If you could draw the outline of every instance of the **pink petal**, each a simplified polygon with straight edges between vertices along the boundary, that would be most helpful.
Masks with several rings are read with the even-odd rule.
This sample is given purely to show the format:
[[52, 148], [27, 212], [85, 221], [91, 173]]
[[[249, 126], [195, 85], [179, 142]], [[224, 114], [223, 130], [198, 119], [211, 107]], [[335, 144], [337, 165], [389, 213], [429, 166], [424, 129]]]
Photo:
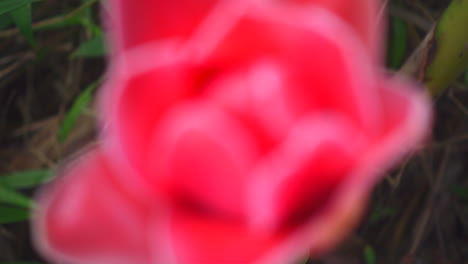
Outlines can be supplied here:
[[[310, 14], [293, 9], [290, 13], [268, 6], [252, 6], [252, 10], [239, 19], [207, 58], [203, 61], [203, 66], [192, 65], [191, 57], [169, 57], [168, 62], [159, 63], [140, 74], [131, 75], [126, 78], [114, 78], [101, 98], [101, 104], [107, 124], [103, 137], [110, 155], [118, 165], [127, 166], [132, 170], [122, 175], [133, 174], [132, 181], [127, 181], [128, 175], [120, 180], [137, 194], [146, 188], [147, 181], [140, 181], [148, 173], [145, 169], [150, 152], [148, 143], [152, 140], [159, 121], [167, 109], [188, 96], [201, 95], [210, 97], [225, 106], [234, 113], [240, 114], [239, 118], [266, 150], [271, 148], [271, 138], [278, 140], [278, 136], [284, 136], [293, 116], [298, 116], [316, 111], [334, 113], [345, 112], [371, 136], [377, 124], [378, 102], [372, 99], [375, 95], [369, 61], [360, 44], [342, 22], [323, 10], [315, 10], [316, 15], [309, 18]], [[258, 95], [265, 94], [265, 91], [274, 91], [264, 102]], [[240, 93], [241, 97], [229, 96], [234, 93]], [[238, 65], [247, 70], [238, 71]], [[270, 80], [272, 76], [279, 80]], [[240, 101], [244, 105], [235, 105]], [[268, 105], [274, 110], [269, 110]], [[265, 102], [269, 104], [261, 106]]]
[[[323, 9], [307, 9], [307, 11], [295, 9], [280, 9], [273, 6], [253, 6], [238, 21], [225, 36], [206, 57], [206, 64], [220, 74], [218, 80], [214, 77], [209, 90], [220, 98], [223, 93], [238, 95], [240, 92], [225, 91], [225, 86], [229, 89], [241, 89], [243, 94], [255, 94], [261, 85], [249, 83], [251, 77], [259, 76], [264, 79], [276, 74], [278, 88], [266, 86], [263, 90], [279, 90], [285, 99], [290, 112], [297, 116], [312, 111], [330, 111], [345, 112], [364, 128], [362, 130], [372, 132], [377, 124], [378, 104], [372, 99], [375, 95], [372, 62], [361, 43], [343, 22]], [[261, 76], [255, 72], [265, 70], [265, 66], [270, 69], [269, 75]], [[237, 85], [233, 79], [224, 82], [223, 78], [233, 78], [234, 74], [238, 75]], [[230, 103], [223, 99], [223, 103], [233, 109], [237, 103]], [[234, 100], [241, 101], [235, 95]], [[270, 85], [269, 81], [263, 85]]]
[[416, 149], [429, 134], [432, 120], [432, 114], [430, 100], [421, 86], [417, 91], [418, 86], [412, 83], [397, 78], [391, 79], [386, 79], [382, 78], [378, 88], [379, 95], [378, 99], [382, 107], [381, 116], [381, 122], [382, 124], [379, 136], [375, 137], [370, 150], [362, 158], [363, 166], [373, 166], [381, 171], [388, 169]]
[[152, 150], [146, 161], [149, 167], [148, 182], [153, 183], [154, 189], [159, 189], [163, 186], [168, 186], [171, 192], [171, 199], [182, 206], [195, 207], [194, 210], [206, 211], [222, 217], [243, 218], [246, 213], [246, 190], [248, 179], [248, 172], [252, 167], [259, 154], [257, 143], [239, 123], [233, 118], [212, 106], [194, 101], [190, 103], [182, 104], [172, 109], [161, 123], [150, 145]]
[[[283, 105], [296, 115], [311, 111], [333, 111], [349, 113], [366, 131], [372, 131], [376, 125], [377, 105], [372, 99], [374, 95], [371, 64], [362, 47], [342, 21], [322, 10], [315, 10], [315, 15], [293, 9], [289, 13], [274, 7], [253, 5], [251, 10], [238, 20], [205, 59], [196, 63], [188, 52], [177, 58], [169, 56], [168, 61], [162, 63], [155, 61], [153, 68], [148, 68], [140, 73], [118, 78], [120, 70], [111, 71], [112, 79], [101, 96], [101, 106], [110, 136], [105, 133], [105, 138], [110, 137], [112, 152], [126, 154], [118, 163], [123, 163], [128, 159], [132, 168], [142, 168], [141, 162], [148, 153], [146, 143], [152, 135], [154, 127], [165, 110], [187, 96], [192, 95], [212, 93], [223, 94], [233, 87], [222, 80], [230, 77], [240, 67], [253, 67], [253, 73], [241, 73], [238, 78], [245, 83], [242, 79], [265, 78], [254, 72], [263, 70], [261, 65], [271, 65], [283, 80], [280, 89], [286, 100]], [[270, 129], [278, 130], [277, 134], [281, 134], [291, 118], [287, 110], [281, 110], [284, 124], [276, 128], [272, 127], [274, 113], [263, 113], [258, 118]], [[260, 84], [251, 82], [249, 89], [254, 94], [259, 94], [253, 87]], [[139, 50], [146, 51], [152, 57], [152, 48]], [[260, 109], [251, 109], [258, 113]]]
[[[119, 75], [119, 71], [112, 72], [110, 79], [102, 91], [99, 98], [101, 117], [103, 128], [101, 135], [105, 151], [109, 153], [108, 157], [126, 172], [115, 176], [124, 184], [135, 193], [142, 193], [148, 183], [140, 180], [140, 175], [147, 174], [145, 162], [150, 152], [148, 143], [152, 140], [156, 126], [168, 109], [189, 95], [194, 93], [193, 88], [196, 81], [186, 65], [172, 59], [164, 64], [142, 73], [126, 77]], [[133, 175], [129, 181], [129, 174]]]
[[215, 80], [211, 82], [205, 90], [205, 94], [208, 100], [212, 101], [225, 111], [236, 117], [250, 132], [255, 139], [263, 152], [270, 151], [277, 143], [281, 141], [288, 131], [295, 118], [285, 97], [287, 93], [285, 90], [284, 75], [281, 68], [273, 62], [267, 61], [258, 61], [257, 63], [229, 73], [222, 74]]
[[151, 253], [147, 245], [147, 230], [152, 212], [148, 206], [137, 201], [126, 193], [121, 186], [117, 185], [113, 178], [115, 173], [107, 162], [100, 149], [96, 148], [83, 155], [63, 172], [64, 175], [51, 186], [42, 191], [39, 198], [39, 209], [36, 213], [34, 224], [36, 244], [49, 259], [59, 262], [86, 264], [108, 263], [119, 264], [137, 263], [141, 264], [150, 263]]
[[361, 132], [344, 116], [336, 116], [329, 114], [316, 114], [303, 119], [293, 128], [283, 144], [259, 162], [258, 166], [252, 175], [249, 203], [251, 207], [250, 221], [257, 229], [274, 230], [293, 229], [303, 224], [326, 208], [342, 182], [346, 180], [360, 155], [364, 151], [368, 144], [367, 140]]
[[309, 248], [312, 256], [318, 256], [329, 250], [345, 237], [357, 223], [364, 209], [371, 190], [375, 184], [383, 176], [383, 172], [387, 170], [411, 151], [413, 151], [424, 138], [428, 132], [431, 121], [431, 115], [429, 99], [423, 92], [417, 91], [409, 84], [401, 80], [381, 80], [379, 90], [379, 94], [383, 109], [381, 119], [384, 124], [381, 136], [369, 145], [367, 151], [363, 151], [361, 155], [356, 155], [357, 159], [348, 173], [336, 187], [329, 199], [327, 204], [299, 228], [293, 232], [283, 241], [278, 243], [262, 263], [275, 263], [279, 259], [284, 259], [292, 256], [304, 254], [301, 245]]
[[312, 257], [317, 257], [329, 251], [345, 238], [348, 234], [357, 224], [365, 208], [371, 186], [364, 184], [349, 174], [348, 177], [336, 188], [326, 204], [304, 223], [296, 228], [291, 230], [286, 236], [269, 251], [265, 255], [258, 263], [267, 264], [276, 263], [274, 264], [286, 263], [292, 259], [302, 257], [310, 253]]
[[383, 23], [379, 19], [378, 15], [379, 1], [371, 0], [355, 0], [351, 1], [341, 0], [281, 0], [278, 2], [287, 3], [292, 3], [301, 5], [301, 8], [305, 9], [309, 6], [318, 6], [326, 9], [345, 20], [345, 22], [353, 28], [369, 50], [371, 50], [373, 55], [379, 55], [380, 43], [379, 37], [380, 31], [379, 23]]

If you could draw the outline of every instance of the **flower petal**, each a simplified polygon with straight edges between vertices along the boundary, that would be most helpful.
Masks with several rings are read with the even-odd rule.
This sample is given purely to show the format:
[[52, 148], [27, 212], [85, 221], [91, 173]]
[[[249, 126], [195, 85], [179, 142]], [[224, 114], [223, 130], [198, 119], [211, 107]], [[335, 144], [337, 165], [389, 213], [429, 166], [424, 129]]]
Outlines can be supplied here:
[[252, 175], [249, 204], [251, 208], [250, 219], [252, 225], [258, 229], [263, 229], [267, 231], [282, 229], [291, 230], [303, 224], [329, 206], [330, 199], [335, 195], [335, 190], [339, 188], [340, 184], [347, 179], [360, 154], [367, 148], [368, 141], [360, 131], [346, 117], [323, 114], [304, 118], [294, 127], [282, 145], [259, 162], [258, 166]]
[[259, 154], [257, 144], [236, 120], [214, 107], [207, 104], [193, 102], [179, 105], [172, 110], [159, 125], [152, 142], [150, 142], [151, 150], [146, 162], [149, 166], [148, 182], [152, 183], [154, 189], [159, 189], [163, 186], [168, 186], [176, 203], [197, 211], [201, 214], [212, 214], [218, 217], [242, 219], [246, 213], [246, 188], [248, 180], [248, 173]]
[[221, 0], [181, 0], [175, 1], [153, 0], [141, 0], [137, 1], [119, 0], [109, 0], [109, 14], [108, 21], [109, 27], [108, 31], [112, 34], [111, 42], [116, 50], [126, 50], [150, 42], [158, 41], [167, 38], [185, 38], [193, 32], [211, 10]]
[[398, 78], [389, 79], [384, 77], [379, 84], [379, 99], [382, 107], [381, 116], [382, 124], [379, 136], [375, 137], [374, 141], [366, 154], [362, 155], [362, 162], [361, 166], [365, 167], [372, 166], [378, 171], [373, 175], [381, 175], [378, 172], [386, 170], [390, 168], [395, 164], [417, 148], [429, 134], [432, 118], [430, 99], [421, 86], [419, 92], [416, 88], [419, 86]]
[[[174, 213], [171, 217], [171, 235], [175, 253], [180, 263], [189, 264], [197, 264], [201, 263], [208, 264], [237, 264], [241, 263], [246, 264], [258, 263], [258, 260], [278, 242], [279, 236], [273, 236], [267, 235], [250, 230], [246, 226], [241, 223], [231, 222], [224, 222], [211, 218], [201, 218], [196, 216], [179, 213]], [[290, 256], [286, 260], [291, 260]]]
[[379, 49], [380, 45], [378, 37], [380, 32], [378, 32], [379, 28], [377, 25], [382, 22], [378, 20], [378, 10], [379, 6], [376, 4], [380, 1], [368, 0], [355, 0], [351, 1], [337, 0], [281, 0], [278, 2], [287, 3], [292, 3], [301, 5], [301, 8], [306, 8], [306, 6], [318, 6], [327, 10], [345, 20], [345, 23], [349, 24], [356, 32], [367, 48], [373, 51], [372, 55], [377, 55], [380, 53]]
[[285, 97], [288, 88], [291, 89], [285, 82], [283, 73], [281, 67], [273, 62], [260, 60], [251, 65], [247, 66], [237, 71], [222, 74], [207, 87], [205, 95], [221, 108], [234, 116], [255, 136], [257, 141], [262, 148], [263, 152], [267, 152], [276, 144], [283, 139], [289, 130], [296, 117], [292, 112]]
[[[228, 73], [222, 71], [230, 70], [244, 76], [236, 77], [247, 80], [258, 75], [265, 79], [265, 68], [269, 71], [268, 76], [276, 75], [280, 77], [282, 82], [280, 89], [290, 109], [297, 117], [311, 111], [334, 111], [348, 113], [363, 129], [371, 134], [378, 124], [378, 104], [374, 99], [376, 95], [375, 88], [376, 80], [373, 75], [373, 63], [362, 45], [350, 29], [337, 17], [325, 10], [309, 8], [307, 11], [295, 9], [280, 9], [275, 6], [252, 6], [245, 15], [241, 17], [214, 49], [210, 51], [203, 62], [226, 75], [219, 78], [221, 83], [224, 77], [232, 78]], [[214, 89], [222, 89], [217, 94], [223, 93], [225, 89], [219, 88], [213, 83]], [[260, 88], [247, 87], [254, 93]], [[240, 80], [244, 85], [253, 86], [246, 81]], [[267, 86], [264, 90], [274, 89]], [[246, 71], [240, 73], [239, 69]]]
[[[106, 84], [99, 98], [99, 104], [103, 126], [101, 135], [104, 150], [109, 153], [108, 157], [126, 173], [115, 175], [124, 184], [136, 194], [145, 192], [147, 182], [142, 181], [138, 175], [147, 174], [144, 170], [149, 148], [148, 142], [152, 139], [155, 128], [162, 117], [169, 108], [189, 95], [194, 93], [193, 89], [195, 80], [186, 66], [170, 59], [170, 61], [139, 74], [128, 76], [120, 76], [118, 71], [111, 73], [112, 77]], [[129, 174], [133, 175], [129, 181]]]
[[41, 192], [39, 202], [39, 209], [36, 213], [34, 224], [36, 244], [46, 256], [52, 260], [61, 262], [86, 264], [109, 263], [117, 264], [140, 263], [151, 263], [151, 253], [147, 246], [147, 229], [152, 212], [148, 206], [139, 202], [131, 197], [119, 186], [114, 182], [114, 173], [100, 149], [96, 148], [83, 155], [64, 171], [65, 175], [52, 185]]

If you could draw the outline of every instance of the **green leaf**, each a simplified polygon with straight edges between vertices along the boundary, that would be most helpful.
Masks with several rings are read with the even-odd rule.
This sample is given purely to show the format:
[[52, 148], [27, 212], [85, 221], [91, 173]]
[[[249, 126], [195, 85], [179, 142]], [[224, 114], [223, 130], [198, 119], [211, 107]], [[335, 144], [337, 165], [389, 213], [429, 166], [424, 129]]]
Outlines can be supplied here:
[[407, 49], [407, 26], [405, 22], [397, 18], [392, 18], [392, 23], [391, 38], [390, 47], [389, 66], [394, 69], [398, 69], [402, 64], [406, 55]]
[[[388, 47], [387, 62], [389, 67], [393, 69], [398, 69], [402, 64], [405, 58], [407, 51], [407, 24], [401, 19], [396, 17], [392, 17], [390, 23], [390, 29], [389, 34], [390, 32]], [[401, 1], [398, 1], [397, 4], [402, 5]]]
[[[83, 18], [81, 21], [81, 23], [86, 29], [92, 33], [92, 36], [94, 36], [94, 38], [101, 38], [102, 40], [102, 29], [91, 20], [87, 19], [88, 18]], [[104, 44], [103, 47], [104, 48], [105, 48]], [[105, 55], [104, 53], [103, 55]]]
[[[82, 20], [81, 22], [84, 27], [90, 32], [92, 33], [92, 36], [97, 36], [103, 33], [101, 29], [94, 21], [93, 13], [91, 7], [91, 6], [84, 10], [82, 16]], [[85, 3], [89, 2], [89, 0], [84, 0], [81, 2]]]
[[33, 201], [28, 197], [22, 194], [3, 185], [0, 185], [0, 203], [8, 204], [25, 208], [29, 209], [33, 207]]
[[467, 47], [468, 39], [468, 31], [466, 27], [468, 24], [468, 0], [453, 0], [442, 15], [435, 29], [435, 39], [431, 42], [435, 44], [430, 49], [429, 56], [427, 60], [429, 62], [424, 69], [426, 69], [424, 77], [424, 83], [431, 93], [435, 95], [440, 93], [446, 89], [452, 82], [462, 75], [468, 65], [468, 51]]
[[0, 224], [5, 224], [23, 221], [28, 220], [30, 217], [30, 211], [26, 209], [20, 208], [11, 207], [0, 205]]
[[49, 170], [27, 170], [29, 171], [24, 171], [12, 173], [0, 176], [0, 184], [8, 187], [17, 189], [24, 188], [29, 188], [37, 186], [46, 182], [53, 178], [53, 173]]
[[82, 112], [92, 99], [92, 94], [94, 90], [99, 84], [101, 80], [97, 80], [91, 84], [87, 87], [85, 89], [77, 98], [70, 109], [66, 115], [64, 119], [61, 127], [58, 133], [58, 138], [60, 142], [63, 142], [68, 136], [76, 121]]
[[32, 24], [31, 17], [31, 4], [27, 4], [10, 12], [11, 17], [14, 22], [20, 31], [33, 47], [35, 46], [35, 42], [33, 36]]
[[0, 15], [2, 15], [8, 13], [25, 5], [40, 1], [41, 0], [1, 0], [0, 3]]
[[13, 24], [13, 22], [11, 17], [8, 13], [8, 15], [0, 15], [0, 30], [2, 30], [8, 27]]
[[72, 57], [98, 57], [106, 55], [106, 49], [104, 41], [103, 35], [99, 35], [81, 44], [78, 48], [72, 55]]
[[364, 249], [364, 253], [365, 263], [368, 264], [375, 264], [377, 263], [376, 259], [377, 259], [375, 251], [372, 246], [368, 245], [366, 245]]

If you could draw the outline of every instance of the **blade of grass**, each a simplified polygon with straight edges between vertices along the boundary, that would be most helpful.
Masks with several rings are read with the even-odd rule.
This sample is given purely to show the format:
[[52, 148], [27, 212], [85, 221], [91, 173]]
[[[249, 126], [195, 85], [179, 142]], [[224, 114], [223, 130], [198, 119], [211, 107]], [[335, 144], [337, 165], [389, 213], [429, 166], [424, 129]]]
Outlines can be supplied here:
[[6, 224], [23, 221], [27, 220], [31, 217], [30, 216], [29, 210], [23, 208], [19, 208], [11, 207], [0, 205], [0, 224]]
[[2, 15], [10, 12], [25, 5], [40, 1], [41, 0], [4, 0], [0, 1], [0, 15]]
[[58, 133], [58, 138], [60, 142], [63, 142], [68, 136], [76, 121], [81, 114], [84, 108], [89, 104], [92, 99], [93, 92], [100, 82], [100, 79], [88, 85], [85, 89], [77, 98], [70, 109], [67, 113], [63, 121], [60, 129]]
[[92, 33], [92, 36], [98, 36], [102, 34], [102, 29], [92, 21], [86, 18], [85, 18], [81, 20], [81, 24], [90, 32]]
[[[87, 8], [83, 13], [81, 16], [82, 20], [82, 24], [89, 32], [87, 33], [91, 33], [91, 36], [94, 37], [102, 34], [102, 31], [99, 25], [96, 24], [95, 21], [93, 13], [91, 8]], [[82, 3], [85, 3], [89, 0], [82, 0]]]
[[364, 249], [364, 253], [365, 263], [368, 264], [375, 264], [377, 263], [376, 259], [377, 259], [375, 251], [373, 247], [369, 245], [366, 245]]
[[13, 23], [12, 19], [10, 15], [0, 15], [0, 29], [2, 29], [2, 30], [12, 25]]
[[0, 184], [14, 189], [29, 188], [35, 187], [51, 180], [53, 177], [51, 170], [27, 170], [29, 171], [24, 171], [12, 173], [0, 176]]
[[[406, 54], [407, 50], [407, 24], [401, 19], [396, 17], [392, 17], [390, 22], [391, 24], [390, 31], [390, 35], [388, 49], [388, 54], [387, 59], [389, 67], [393, 69], [398, 69], [402, 64]], [[401, 5], [401, 1], [398, 1], [398, 4]]]
[[34, 40], [32, 27], [31, 12], [31, 4], [25, 4], [25, 5], [10, 12], [10, 15], [12, 19], [18, 28], [19, 30], [32, 46], [35, 47], [36, 45]]
[[2, 203], [21, 207], [26, 208], [28, 209], [33, 208], [33, 201], [28, 197], [22, 194], [3, 185], [0, 185], [0, 203]]
[[74, 53], [73, 51], [72, 57], [98, 57], [106, 55], [106, 47], [104, 41], [103, 35], [99, 35], [87, 41], [82, 43]]

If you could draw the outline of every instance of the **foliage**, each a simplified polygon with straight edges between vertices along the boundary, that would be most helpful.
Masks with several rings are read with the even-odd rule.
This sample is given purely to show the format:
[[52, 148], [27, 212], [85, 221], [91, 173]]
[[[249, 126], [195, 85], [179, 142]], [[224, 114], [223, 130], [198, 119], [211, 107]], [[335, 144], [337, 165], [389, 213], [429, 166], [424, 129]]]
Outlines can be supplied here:
[[8, 26], [12, 22], [16, 25], [24, 36], [30, 43], [31, 45], [35, 45], [32, 28], [31, 17], [31, 4], [41, 0], [4, 0], [0, 2], [0, 27]]

